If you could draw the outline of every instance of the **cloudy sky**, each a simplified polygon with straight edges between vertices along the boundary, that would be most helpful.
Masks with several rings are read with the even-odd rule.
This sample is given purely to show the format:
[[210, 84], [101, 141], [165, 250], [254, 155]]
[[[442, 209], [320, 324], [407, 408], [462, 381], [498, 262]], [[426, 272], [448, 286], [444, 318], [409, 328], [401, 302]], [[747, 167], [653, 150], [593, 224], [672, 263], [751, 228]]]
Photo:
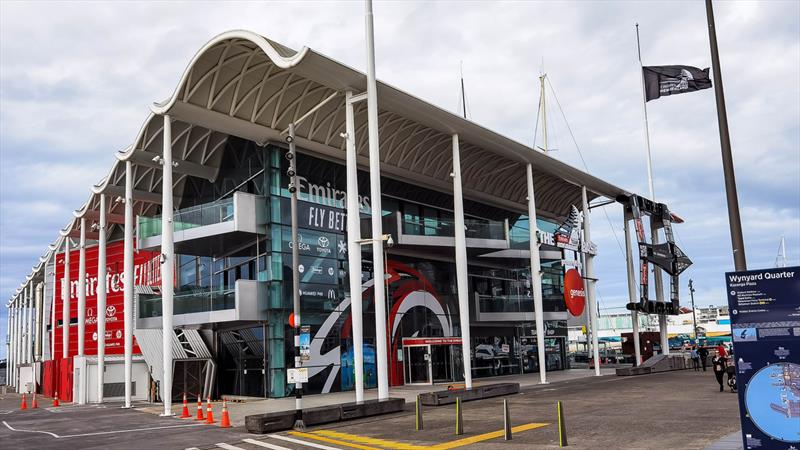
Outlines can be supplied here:
[[[88, 197], [90, 186], [109, 171], [116, 151], [131, 144], [151, 104], [169, 97], [190, 57], [212, 36], [230, 29], [250, 29], [296, 49], [305, 45], [363, 71], [365, 67], [363, 2], [191, 2], [53, 2], [4, 2], [0, 2], [0, 299], [7, 300], [69, 217]], [[538, 74], [545, 68], [567, 121], [548, 92], [551, 146], [559, 149], [553, 156], [583, 169], [568, 123], [591, 173], [629, 190], [647, 194], [641, 96], [634, 23], [640, 23], [644, 65], [681, 64], [710, 67], [705, 9], [703, 2], [395, 2], [374, 4], [378, 78], [446, 109], [459, 109], [458, 66], [462, 60], [471, 120], [525, 143], [532, 143], [539, 95]], [[800, 3], [791, 1], [716, 2], [716, 21], [749, 268], [773, 267], [781, 235], [785, 235], [789, 264], [800, 265]], [[695, 261], [687, 276], [694, 279], [698, 304], [726, 304], [723, 273], [733, 269], [713, 89], [652, 101], [648, 106], [657, 198], [687, 220], [677, 227], [678, 243]], [[593, 213], [593, 240], [599, 244], [598, 273], [602, 309], [624, 306], [626, 299], [624, 256], [617, 239], [621, 239], [621, 209], [618, 205]], [[6, 328], [6, 310], [1, 308], [0, 328]]]

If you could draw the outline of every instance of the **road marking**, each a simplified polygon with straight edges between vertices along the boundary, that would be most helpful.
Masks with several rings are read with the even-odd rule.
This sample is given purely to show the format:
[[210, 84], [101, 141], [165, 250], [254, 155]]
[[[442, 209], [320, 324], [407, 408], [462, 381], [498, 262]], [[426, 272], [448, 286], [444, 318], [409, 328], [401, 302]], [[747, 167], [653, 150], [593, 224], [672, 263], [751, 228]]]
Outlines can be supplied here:
[[228, 450], [245, 450], [240, 447], [238, 447], [224, 443], [217, 443], [216, 446], [223, 449]]
[[373, 445], [384, 448], [402, 450], [417, 450], [429, 448], [430, 447], [410, 444], [394, 441], [346, 433], [330, 430], [320, 430], [311, 432], [314, 434], [349, 441], [360, 443]]
[[[381, 448], [405, 450], [419, 450], [423, 449], [444, 450], [460, 447], [498, 438], [504, 435], [504, 431], [500, 430], [470, 437], [428, 446], [424, 445], [417, 445], [381, 439], [329, 430], [318, 430], [310, 433], [290, 432], [291, 434], [308, 438], [364, 450], [376, 450]], [[525, 431], [543, 427], [549, 425], [548, 423], [529, 423], [511, 428], [513, 433], [519, 433]], [[369, 444], [377, 447], [372, 447], [360, 444]]]
[[301, 440], [292, 438], [285, 436], [274, 434], [270, 434], [269, 437], [272, 438], [307, 446], [323, 450], [340, 450], [340, 449], [333, 447], [323, 445]]
[[196, 423], [198, 424], [193, 424], [177, 425], [169, 426], [151, 427], [134, 429], [110, 431], [90, 433], [76, 434], [72, 435], [58, 436], [61, 438], [67, 438], [87, 436], [102, 435], [111, 434], [153, 430], [166, 429], [201, 426], [206, 425], [203, 423]]
[[12, 431], [23, 432], [40, 433], [47, 434], [57, 439], [100, 435], [122, 433], [141, 431], [145, 431], [186, 427], [200, 426], [205, 425], [200, 423], [196, 424], [178, 425], [171, 426], [151, 427], [134, 429], [99, 432], [68, 435], [64, 435], [62, 436], [52, 432], [36, 430], [30, 430], [16, 429], [11, 426], [5, 421], [1, 422], [9, 429]]
[[186, 450], [199, 450], [199, 448], [195, 447], [191, 447], [189, 448], [184, 449]]
[[[290, 450], [288, 448], [268, 443], [248, 438], [244, 439], [243, 440], [243, 441], [251, 444], [267, 448], [274, 450]], [[308, 443], [304, 443], [304, 445], [308, 445]]]
[[60, 438], [57, 434], [49, 432], [43, 431], [34, 430], [30, 430], [16, 429], [12, 427], [5, 421], [2, 422], [9, 430], [14, 431], [22, 432], [37, 433], [41, 433], [50, 435], [54, 437], [55, 438]]
[[[492, 432], [453, 441], [447, 442], [429, 447], [438, 450], [442, 450], [455, 448], [480, 442], [500, 437], [504, 435], [504, 430], [501, 430]], [[529, 423], [512, 428], [512, 433], [517, 433], [529, 430], [543, 427], [549, 425], [548, 423]]]
[[290, 431], [289, 434], [334, 444], [349, 448], [354, 448], [362, 450], [381, 450], [374, 447], [370, 447], [358, 444], [351, 443], [340, 441], [322, 436], [302, 432], [294, 431]]

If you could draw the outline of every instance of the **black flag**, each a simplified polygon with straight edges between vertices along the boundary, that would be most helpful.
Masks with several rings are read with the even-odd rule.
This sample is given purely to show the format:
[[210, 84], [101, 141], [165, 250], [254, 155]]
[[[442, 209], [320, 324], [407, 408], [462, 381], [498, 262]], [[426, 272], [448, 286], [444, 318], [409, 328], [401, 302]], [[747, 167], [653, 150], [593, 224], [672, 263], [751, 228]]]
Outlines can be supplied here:
[[645, 83], [646, 97], [646, 101], [648, 101], [659, 98], [663, 96], [686, 93], [709, 88], [712, 86], [709, 76], [709, 68], [701, 69], [689, 66], [673, 65], [668, 66], [647, 66], [643, 67], [643, 74]]

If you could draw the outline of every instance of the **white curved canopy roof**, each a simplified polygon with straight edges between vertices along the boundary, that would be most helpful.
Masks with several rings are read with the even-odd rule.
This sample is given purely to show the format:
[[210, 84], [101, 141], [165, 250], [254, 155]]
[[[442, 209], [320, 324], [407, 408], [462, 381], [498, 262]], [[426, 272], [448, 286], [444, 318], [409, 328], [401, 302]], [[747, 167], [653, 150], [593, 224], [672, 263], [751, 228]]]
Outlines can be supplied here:
[[[106, 194], [110, 228], [122, 217], [126, 161], [132, 164], [135, 215], [157, 214], [161, 200], [161, 166], [153, 159], [162, 153], [163, 113], [172, 116], [173, 156], [176, 162], [173, 191], [178, 205], [188, 176], [215, 180], [228, 136], [236, 136], [264, 144], [270, 141], [283, 141], [283, 132], [290, 123], [307, 116], [296, 128], [297, 143], [301, 150], [344, 161], [344, 141], [340, 135], [345, 129], [344, 91], [350, 90], [357, 94], [366, 90], [366, 75], [306, 47], [296, 51], [249, 31], [235, 30], [218, 35], [203, 46], [191, 60], [172, 95], [166, 101], [154, 105], [132, 144], [119, 153], [108, 175], [94, 186], [85, 204], [79, 208], [30, 274], [40, 279], [51, 255], [63, 248], [63, 239], [75, 236], [81, 217], [96, 221], [99, 211], [99, 194]], [[581, 202], [581, 186], [586, 186], [591, 199], [600, 196], [612, 199], [629, 192], [384, 83], [378, 82], [378, 93], [381, 170], [387, 176], [444, 191], [452, 191], [452, 164], [451, 135], [459, 134], [464, 197], [524, 213], [527, 209], [526, 164], [531, 162], [534, 172], [537, 212], [543, 216], [558, 220], [567, 214], [571, 205]], [[366, 101], [355, 105], [356, 144], [360, 166], [367, 169]], [[334, 99], [309, 114], [318, 104], [333, 95]]]

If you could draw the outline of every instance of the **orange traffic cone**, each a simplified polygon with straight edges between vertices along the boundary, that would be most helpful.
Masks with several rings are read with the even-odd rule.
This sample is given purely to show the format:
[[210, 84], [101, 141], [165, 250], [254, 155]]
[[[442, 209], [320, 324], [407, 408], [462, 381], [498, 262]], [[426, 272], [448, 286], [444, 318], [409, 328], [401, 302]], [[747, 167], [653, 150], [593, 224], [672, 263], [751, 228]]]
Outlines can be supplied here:
[[183, 395], [183, 406], [181, 418], [183, 419], [187, 418], [191, 418], [191, 416], [189, 412], [187, 401], [187, 397], [185, 393]]
[[28, 409], [26, 401], [26, 397], [25, 394], [22, 394], [22, 398], [20, 408], [20, 410], [26, 410]]
[[215, 423], [213, 416], [212, 404], [211, 403], [210, 398], [208, 398], [207, 401], [206, 420], [205, 424], [211, 424]]
[[225, 399], [223, 399], [222, 412], [220, 427], [224, 428], [228, 428], [232, 426], [231, 425], [228, 409], [227, 411], [227, 403]]
[[36, 393], [34, 391], [33, 396], [31, 407], [31, 409], [35, 409], [38, 408], [38, 405], [36, 397]]
[[197, 402], [197, 413], [196, 420], [201, 421], [205, 420], [204, 416], [203, 415], [203, 410], [202, 401], [200, 396], [198, 393]]
[[56, 390], [55, 395], [52, 403], [52, 407], [59, 407], [60, 405], [57, 391]]

